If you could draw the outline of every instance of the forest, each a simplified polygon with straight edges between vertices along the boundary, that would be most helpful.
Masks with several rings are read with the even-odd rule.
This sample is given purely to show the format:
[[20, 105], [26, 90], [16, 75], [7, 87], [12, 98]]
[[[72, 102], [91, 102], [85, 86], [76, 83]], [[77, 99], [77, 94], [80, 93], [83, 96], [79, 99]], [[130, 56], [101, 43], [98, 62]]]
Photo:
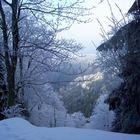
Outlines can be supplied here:
[[[84, 48], [83, 44], [73, 39], [60, 38], [59, 34], [64, 31], [69, 30], [75, 23], [82, 24], [87, 24], [91, 22], [94, 15], [94, 0], [92, 5], [88, 6], [84, 0], [24, 0], [1, 0], [0, 3], [0, 121], [0, 138], [9, 140], [5, 133], [8, 129], [2, 129], [3, 124], [8, 123], [9, 127], [14, 128], [14, 122], [13, 118], [19, 118], [18, 122], [22, 124], [20, 121], [21, 118], [30, 122], [34, 126], [46, 128], [52, 128], [51, 133], [56, 131], [56, 128], [64, 129], [65, 132], [67, 128], [77, 128], [75, 132], [82, 129], [88, 129], [95, 130], [93, 134], [101, 135], [95, 129], [100, 130], [113, 132], [114, 137], [117, 132], [130, 134], [130, 140], [133, 135], [138, 137], [134, 140], [140, 139], [140, 51], [140, 0], [134, 0], [132, 5], [127, 12], [127, 14], [123, 14], [121, 8], [116, 4], [119, 13], [122, 17], [120, 21], [116, 20], [110, 0], [103, 0], [99, 1], [99, 5], [106, 1], [108, 5], [111, 15], [108, 19], [110, 22], [110, 31], [106, 32], [101, 22], [97, 19], [101, 32], [102, 42], [96, 47], [96, 57], [91, 60], [81, 54]], [[115, 140], [115, 138], [109, 136], [108, 138]], [[12, 138], [16, 140], [22, 140], [19, 138]], [[7, 122], [8, 119], [11, 119], [11, 123]], [[80, 136], [77, 140], [83, 140]], [[31, 140], [31, 138], [25, 139], [23, 140]], [[43, 129], [38, 131], [42, 133]], [[49, 138], [45, 140], [51, 140]], [[50, 130], [45, 129], [49, 132]]]

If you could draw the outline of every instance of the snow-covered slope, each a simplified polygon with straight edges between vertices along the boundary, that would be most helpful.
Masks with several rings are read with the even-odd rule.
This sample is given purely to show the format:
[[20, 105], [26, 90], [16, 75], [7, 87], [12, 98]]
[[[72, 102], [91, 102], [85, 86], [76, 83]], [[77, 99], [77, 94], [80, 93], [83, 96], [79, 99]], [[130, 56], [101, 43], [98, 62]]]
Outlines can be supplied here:
[[140, 135], [134, 135], [115, 133], [102, 131], [89, 129], [85, 129], [67, 128], [50, 128], [40, 127], [36, 127], [32, 125], [26, 121], [20, 118], [11, 118], [13, 119], [8, 119], [1, 121], [0, 122], [0, 140], [140, 140]]

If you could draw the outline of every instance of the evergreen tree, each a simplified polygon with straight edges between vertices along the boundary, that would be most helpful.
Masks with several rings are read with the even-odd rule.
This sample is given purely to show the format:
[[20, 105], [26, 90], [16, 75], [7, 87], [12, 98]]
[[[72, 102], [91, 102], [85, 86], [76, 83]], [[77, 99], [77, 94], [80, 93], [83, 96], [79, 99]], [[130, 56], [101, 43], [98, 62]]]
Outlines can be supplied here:
[[120, 85], [120, 87], [112, 92], [107, 100], [110, 106], [110, 109], [114, 110], [116, 114], [116, 117], [113, 124], [113, 131], [123, 132], [128, 133], [140, 133], [140, 86], [139, 88], [140, 82], [140, 31], [140, 17], [139, 19], [140, 11], [139, 0], [135, 1], [133, 5], [128, 12], [134, 15], [134, 20], [127, 24], [118, 31], [108, 42], [103, 45], [99, 47], [101, 51], [106, 49], [104, 48], [108, 48], [105, 50], [110, 50], [115, 48], [109, 46], [108, 43], [113, 45], [111, 46], [117, 46], [115, 49], [117, 50], [124, 46], [127, 51], [124, 55], [119, 57], [121, 64], [121, 69], [119, 74], [120, 75], [124, 82]]

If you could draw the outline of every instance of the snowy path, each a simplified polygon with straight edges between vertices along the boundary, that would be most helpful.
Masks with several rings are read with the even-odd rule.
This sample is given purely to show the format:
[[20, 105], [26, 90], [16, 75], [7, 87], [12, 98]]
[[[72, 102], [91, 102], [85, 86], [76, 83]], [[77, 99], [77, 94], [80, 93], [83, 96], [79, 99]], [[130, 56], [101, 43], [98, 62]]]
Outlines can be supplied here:
[[134, 135], [124, 134], [109, 132], [102, 131], [98, 130], [86, 129], [66, 128], [62, 127], [63, 128], [50, 128], [40, 127], [36, 127], [32, 125], [26, 121], [22, 119], [18, 118], [12, 118], [14, 119], [9, 119], [1, 121], [0, 122], [0, 140], [140, 140], [140, 135]]

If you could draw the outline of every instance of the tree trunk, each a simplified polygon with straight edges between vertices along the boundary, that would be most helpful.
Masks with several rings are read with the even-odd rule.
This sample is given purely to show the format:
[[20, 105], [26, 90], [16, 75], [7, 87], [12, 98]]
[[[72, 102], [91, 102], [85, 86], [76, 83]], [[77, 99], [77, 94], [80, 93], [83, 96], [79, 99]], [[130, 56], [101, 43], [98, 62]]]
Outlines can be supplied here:
[[12, 70], [8, 70], [7, 75], [8, 91], [8, 106], [11, 106], [15, 104], [15, 74], [13, 73], [16, 73]]
[[1, 21], [1, 25], [3, 40], [4, 55], [5, 59], [5, 63], [7, 75], [7, 80], [8, 98], [8, 106], [11, 106], [15, 104], [15, 76], [17, 64], [18, 57], [19, 39], [18, 21], [19, 14], [18, 7], [18, 0], [12, 0], [12, 4], [9, 4], [12, 10], [12, 42], [13, 46], [12, 47], [12, 52], [9, 51], [8, 35], [8, 31], [6, 19], [4, 10], [3, 9], [2, 3], [0, 0], [0, 9]]

